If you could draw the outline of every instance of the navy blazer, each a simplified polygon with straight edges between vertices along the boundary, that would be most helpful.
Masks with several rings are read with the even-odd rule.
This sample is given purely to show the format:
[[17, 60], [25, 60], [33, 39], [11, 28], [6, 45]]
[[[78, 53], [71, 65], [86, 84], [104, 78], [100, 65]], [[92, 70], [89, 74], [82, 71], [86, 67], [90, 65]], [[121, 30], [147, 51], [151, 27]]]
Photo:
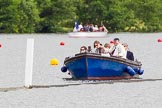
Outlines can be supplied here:
[[133, 60], [134, 62], [134, 56], [132, 52], [131, 51], [127, 51], [127, 53], [126, 58], [130, 60]]

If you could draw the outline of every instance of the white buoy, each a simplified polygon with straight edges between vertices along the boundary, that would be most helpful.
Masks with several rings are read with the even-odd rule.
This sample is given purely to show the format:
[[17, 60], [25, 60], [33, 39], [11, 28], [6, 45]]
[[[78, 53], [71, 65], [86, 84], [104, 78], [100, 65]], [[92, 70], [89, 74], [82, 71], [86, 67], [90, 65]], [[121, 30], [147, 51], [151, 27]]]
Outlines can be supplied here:
[[25, 87], [28, 88], [32, 88], [32, 78], [33, 66], [33, 62], [34, 48], [34, 39], [27, 39], [27, 43], [26, 54], [26, 58], [25, 73]]

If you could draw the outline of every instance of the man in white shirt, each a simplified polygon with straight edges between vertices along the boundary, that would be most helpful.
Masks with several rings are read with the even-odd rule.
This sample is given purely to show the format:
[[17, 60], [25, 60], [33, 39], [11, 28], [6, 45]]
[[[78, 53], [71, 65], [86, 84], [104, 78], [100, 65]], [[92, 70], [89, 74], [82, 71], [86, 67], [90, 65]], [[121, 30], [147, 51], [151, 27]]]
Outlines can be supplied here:
[[120, 58], [125, 58], [126, 60], [126, 52], [124, 47], [120, 42], [119, 38], [114, 38], [114, 46], [112, 46], [112, 48], [110, 50], [110, 54], [113, 56], [122, 57]]

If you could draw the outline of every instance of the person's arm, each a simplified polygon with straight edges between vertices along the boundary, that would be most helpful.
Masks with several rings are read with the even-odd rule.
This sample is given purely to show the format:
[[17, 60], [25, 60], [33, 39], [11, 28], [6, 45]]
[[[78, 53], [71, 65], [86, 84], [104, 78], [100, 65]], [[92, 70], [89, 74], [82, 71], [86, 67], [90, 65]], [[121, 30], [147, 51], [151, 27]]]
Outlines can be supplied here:
[[107, 28], [104, 26], [104, 32], [108, 32]]

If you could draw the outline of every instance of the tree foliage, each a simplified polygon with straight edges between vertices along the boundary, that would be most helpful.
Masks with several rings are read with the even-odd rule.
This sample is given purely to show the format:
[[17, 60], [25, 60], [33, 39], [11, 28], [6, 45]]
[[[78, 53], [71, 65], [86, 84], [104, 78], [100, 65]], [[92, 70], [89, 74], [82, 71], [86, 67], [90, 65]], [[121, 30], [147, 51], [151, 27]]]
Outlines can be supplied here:
[[31, 33], [35, 32], [35, 30], [36, 26], [39, 21], [39, 12], [36, 6], [36, 2], [33, 1], [35, 0], [0, 0], [0, 8], [1, 6], [0, 13], [0, 32], [9, 33]]
[[162, 0], [0, 0], [0, 32], [5, 33], [34, 33], [36, 32], [47, 33], [66, 32], [71, 31], [74, 25], [74, 21], [83, 22], [83, 24], [89, 23], [100, 25], [102, 21], [107, 28], [108, 28], [109, 32], [158, 32], [162, 31], [162, 12], [161, 14], [162, 6]]

